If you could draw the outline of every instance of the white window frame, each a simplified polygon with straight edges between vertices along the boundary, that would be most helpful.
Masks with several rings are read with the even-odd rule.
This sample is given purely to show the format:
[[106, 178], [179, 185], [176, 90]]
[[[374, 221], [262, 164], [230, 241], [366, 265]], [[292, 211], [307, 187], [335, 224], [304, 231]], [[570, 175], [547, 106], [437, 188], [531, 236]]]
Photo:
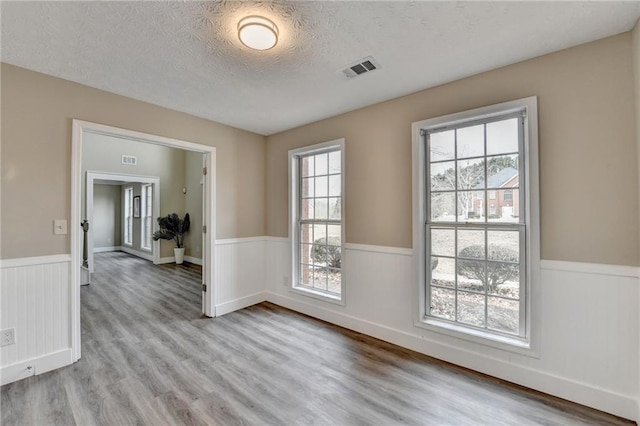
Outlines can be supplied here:
[[[413, 153], [413, 210], [414, 280], [416, 284], [417, 303], [414, 326], [487, 346], [535, 357], [539, 357], [540, 309], [540, 237], [538, 143], [537, 97], [521, 99], [412, 123]], [[426, 238], [427, 168], [426, 162], [427, 156], [422, 129], [426, 130], [456, 125], [477, 120], [483, 120], [524, 110], [524, 145], [520, 152], [521, 176], [520, 198], [525, 198], [524, 242], [522, 244], [525, 255], [524, 277], [526, 284], [521, 292], [524, 297], [524, 314], [520, 317], [525, 321], [523, 337], [509, 336], [430, 317], [426, 309], [427, 289], [426, 255], [428, 251]]]
[[[123, 193], [123, 245], [128, 246], [133, 246], [133, 197], [134, 199], [133, 190], [133, 186], [125, 186]], [[127, 235], [131, 239], [127, 242]], [[128, 217], [130, 217], [130, 221], [126, 222]]]
[[[289, 216], [290, 220], [289, 229], [291, 256], [290, 282], [288, 282], [289, 290], [302, 295], [328, 302], [342, 305], [346, 304], [345, 291], [345, 267], [346, 263], [345, 242], [345, 218], [346, 214], [345, 180], [345, 139], [335, 140], [291, 150], [288, 152], [289, 170]], [[305, 286], [298, 285], [299, 281], [300, 259], [299, 246], [300, 242], [299, 221], [300, 180], [299, 157], [316, 154], [340, 149], [341, 155], [341, 280], [341, 291], [339, 296], [311, 289]]]
[[[141, 239], [140, 245], [142, 250], [151, 252], [152, 250], [153, 241], [151, 236], [153, 233], [153, 187], [151, 183], [141, 185], [141, 218], [140, 235]], [[149, 244], [146, 246], [147, 235], [145, 231], [147, 217], [151, 217], [150, 231], [150, 235], [148, 236]], [[149, 193], [151, 196], [151, 203], [147, 203]]]

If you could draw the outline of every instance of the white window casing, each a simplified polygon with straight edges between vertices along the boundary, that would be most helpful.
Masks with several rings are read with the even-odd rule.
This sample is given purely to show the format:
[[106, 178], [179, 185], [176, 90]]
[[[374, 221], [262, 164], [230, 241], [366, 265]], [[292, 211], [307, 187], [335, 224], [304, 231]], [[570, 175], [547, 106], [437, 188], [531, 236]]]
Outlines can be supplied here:
[[289, 287], [292, 292], [332, 303], [345, 304], [345, 280], [344, 276], [345, 258], [345, 182], [344, 175], [345, 169], [344, 138], [289, 151], [289, 227], [291, 246], [291, 273]]
[[129, 246], [133, 246], [133, 187], [129, 186], [124, 188], [123, 218], [123, 244]]
[[[522, 99], [412, 123], [413, 151], [413, 201], [414, 269], [417, 299], [415, 326], [481, 344], [533, 356], [538, 354], [540, 270], [537, 97]], [[518, 123], [518, 150], [488, 148], [489, 128]], [[509, 270], [513, 280], [490, 286], [493, 281], [488, 277], [501, 268]], [[517, 327], [503, 326], [514, 323], [495, 319], [502, 315], [503, 310], [517, 316]], [[509, 245], [509, 256], [518, 255], [517, 262], [511, 256], [506, 260], [496, 256], [502, 244]], [[468, 144], [472, 132], [484, 144]], [[513, 238], [508, 244], [499, 239], [508, 235]], [[469, 273], [470, 267], [478, 273], [471, 279]], [[510, 183], [507, 188], [501, 188], [508, 178]], [[504, 142], [492, 142], [493, 148]]]
[[152, 184], [143, 184], [141, 188], [141, 231], [140, 229], [141, 237], [141, 248], [147, 251], [151, 251], [153, 242], [152, 240], [153, 226], [153, 188]]

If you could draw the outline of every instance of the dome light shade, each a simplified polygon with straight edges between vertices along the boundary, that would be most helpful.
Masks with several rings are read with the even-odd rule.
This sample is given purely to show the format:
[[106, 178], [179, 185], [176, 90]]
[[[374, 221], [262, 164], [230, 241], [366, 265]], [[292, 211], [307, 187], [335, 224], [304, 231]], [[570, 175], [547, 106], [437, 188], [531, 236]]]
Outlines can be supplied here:
[[255, 50], [266, 50], [270, 49], [276, 45], [278, 40], [278, 28], [273, 22], [263, 17], [257, 16], [248, 16], [239, 21], [238, 26], [238, 37], [243, 44], [248, 47]]

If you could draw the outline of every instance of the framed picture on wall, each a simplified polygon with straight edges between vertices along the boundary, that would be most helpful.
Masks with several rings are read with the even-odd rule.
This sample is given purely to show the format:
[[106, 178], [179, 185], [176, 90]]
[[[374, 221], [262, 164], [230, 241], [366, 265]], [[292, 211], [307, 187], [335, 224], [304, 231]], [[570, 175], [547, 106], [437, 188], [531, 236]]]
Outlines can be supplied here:
[[135, 219], [139, 219], [141, 217], [140, 210], [140, 196], [135, 196], [133, 199], [133, 216]]

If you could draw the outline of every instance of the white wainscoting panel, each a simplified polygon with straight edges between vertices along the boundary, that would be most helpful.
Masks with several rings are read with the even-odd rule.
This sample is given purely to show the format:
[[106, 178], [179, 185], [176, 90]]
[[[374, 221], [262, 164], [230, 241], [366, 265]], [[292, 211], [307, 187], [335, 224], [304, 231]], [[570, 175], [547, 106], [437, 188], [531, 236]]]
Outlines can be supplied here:
[[0, 294], [1, 300], [0, 329], [15, 328], [16, 343], [0, 348], [0, 372], [2, 385], [34, 374], [38, 374], [71, 363], [70, 348], [70, 257], [65, 255], [31, 258], [3, 260], [0, 272]]
[[290, 294], [289, 290], [291, 275], [291, 256], [290, 241], [288, 238], [268, 237], [265, 241], [265, 260], [266, 288], [270, 293], [279, 294]]
[[[364, 333], [443, 360], [627, 418], [638, 421], [640, 338], [640, 288], [635, 268], [551, 261], [542, 261], [540, 315], [533, 320], [540, 331], [539, 357], [532, 357], [479, 344], [415, 326], [416, 304], [411, 250], [350, 244], [345, 246], [344, 263], [346, 290], [344, 306], [313, 299], [290, 291], [288, 286], [291, 276], [289, 240], [285, 238], [252, 237], [216, 241], [216, 314], [221, 315], [266, 300], [356, 331]], [[0, 262], [1, 329], [16, 327], [16, 344], [0, 348], [2, 383], [24, 377], [30, 365], [42, 371], [71, 363], [68, 351], [70, 344], [69, 303], [69, 257], [64, 255], [36, 258], [4, 260]]]
[[214, 270], [216, 285], [216, 316], [222, 315], [266, 300], [265, 285], [265, 239], [252, 237], [216, 241], [215, 266]]
[[487, 346], [415, 326], [417, 302], [414, 289], [411, 250], [347, 244], [345, 250], [346, 305], [342, 306], [313, 299], [290, 291], [281, 282], [290, 273], [289, 240], [281, 238], [268, 238], [266, 244], [268, 300], [272, 302], [344, 327], [376, 337], [440, 359], [630, 419], [638, 420], [639, 326], [639, 284], [634, 269], [568, 262], [543, 263], [541, 274], [541, 315], [533, 319], [540, 330], [539, 358], [528, 356]]

